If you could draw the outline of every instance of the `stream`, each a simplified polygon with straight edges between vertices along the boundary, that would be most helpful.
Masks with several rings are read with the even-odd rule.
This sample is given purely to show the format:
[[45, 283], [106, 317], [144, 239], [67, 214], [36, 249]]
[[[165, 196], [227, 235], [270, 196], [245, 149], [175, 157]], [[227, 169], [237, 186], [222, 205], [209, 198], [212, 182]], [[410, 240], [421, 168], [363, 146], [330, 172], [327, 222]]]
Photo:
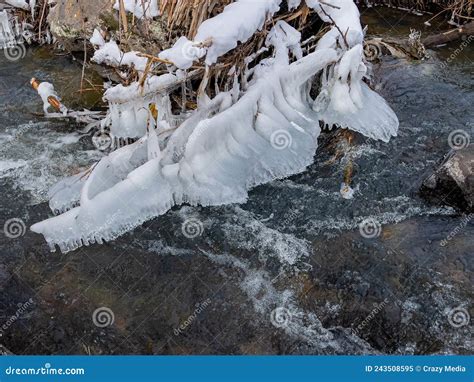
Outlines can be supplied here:
[[[350, 154], [354, 164], [353, 186], [356, 190], [354, 199], [344, 200], [339, 193], [348, 157], [338, 155], [338, 134], [334, 131], [322, 133], [314, 164], [304, 173], [255, 188], [246, 204], [204, 208], [185, 206], [176, 208], [110, 243], [82, 248], [69, 254], [51, 253], [43, 238], [28, 230], [32, 224], [53, 215], [47, 204], [47, 190], [63, 177], [79, 172], [104, 155], [92, 145], [91, 134], [82, 133], [79, 125], [43, 118], [41, 100], [28, 84], [31, 76], [54, 84], [65, 104], [72, 108], [100, 106], [100, 95], [79, 93], [82, 66], [67, 56], [56, 56], [44, 48], [29, 48], [24, 58], [13, 63], [0, 54], [0, 225], [17, 218], [21, 229], [16, 238], [0, 231], [0, 344], [17, 354], [472, 354], [474, 350], [469, 324], [459, 326], [453, 317], [460, 312], [468, 317], [472, 300], [474, 224], [448, 206], [427, 203], [417, 195], [420, 184], [449, 150], [448, 135], [459, 128], [474, 136], [474, 49], [470, 45], [452, 58], [459, 42], [430, 52], [431, 58], [420, 62], [384, 57], [374, 68], [376, 89], [394, 109], [400, 120], [399, 136], [384, 144], [356, 135]], [[406, 37], [413, 25], [423, 25], [420, 17], [378, 7], [364, 13], [363, 22], [369, 25], [369, 34]], [[361, 234], [360, 225], [369, 220], [376, 223], [374, 235]], [[88, 71], [87, 76], [97, 82], [98, 78]], [[439, 244], [449, 236], [447, 246]]]

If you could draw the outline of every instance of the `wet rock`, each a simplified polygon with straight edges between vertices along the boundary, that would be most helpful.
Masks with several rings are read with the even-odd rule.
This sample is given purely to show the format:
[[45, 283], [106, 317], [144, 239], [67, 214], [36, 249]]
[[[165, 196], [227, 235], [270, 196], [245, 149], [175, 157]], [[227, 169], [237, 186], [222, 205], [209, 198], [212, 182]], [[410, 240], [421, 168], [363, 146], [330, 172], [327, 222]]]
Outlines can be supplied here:
[[53, 340], [55, 343], [62, 342], [65, 336], [65, 333], [63, 329], [61, 328], [55, 328], [53, 331]]
[[59, 0], [55, 6], [49, 11], [48, 20], [51, 32], [64, 46], [67, 50], [76, 51], [84, 49], [83, 39], [92, 36], [94, 28], [101, 26], [105, 28], [110, 27], [116, 23], [118, 28], [118, 21], [114, 22], [117, 17], [113, 8], [115, 0], [105, 0], [101, 1], [89, 0]]
[[9, 279], [10, 278], [10, 274], [7, 268], [4, 264], [0, 264], [0, 288], [4, 289], [3, 288], [4, 286]]
[[465, 148], [460, 150], [450, 152], [435, 172], [426, 179], [421, 186], [420, 193], [424, 198], [433, 203], [452, 206], [461, 211], [466, 212], [474, 212], [474, 143]]
[[[106, 0], [102, 1], [90, 0], [58, 0], [57, 4], [50, 10], [48, 17], [48, 21], [51, 33], [59, 40], [66, 50], [71, 51], [84, 51], [84, 39], [89, 40], [92, 35], [95, 28], [100, 28], [105, 31], [110, 32], [113, 37], [115, 31], [119, 31], [119, 23], [118, 12], [112, 8], [116, 0]], [[146, 23], [134, 21], [132, 26], [132, 16], [129, 16], [129, 26], [132, 30], [125, 43], [129, 47], [125, 50], [145, 50], [151, 53], [156, 53], [161, 50], [166, 42], [166, 33], [160, 18], [153, 20], [147, 20]]]

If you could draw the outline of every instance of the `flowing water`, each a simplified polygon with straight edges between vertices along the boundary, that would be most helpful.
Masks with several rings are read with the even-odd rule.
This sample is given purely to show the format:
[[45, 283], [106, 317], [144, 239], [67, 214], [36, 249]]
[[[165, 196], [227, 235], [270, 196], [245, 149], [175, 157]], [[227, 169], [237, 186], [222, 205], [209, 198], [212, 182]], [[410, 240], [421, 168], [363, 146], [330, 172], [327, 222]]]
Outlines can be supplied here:
[[[68, 254], [50, 253], [42, 238], [26, 229], [33, 223], [52, 216], [45, 199], [48, 188], [64, 176], [76, 173], [104, 155], [93, 147], [90, 135], [82, 133], [78, 125], [41, 118], [41, 101], [28, 84], [31, 77], [52, 82], [68, 106], [97, 105], [97, 96], [84, 97], [79, 94], [81, 67], [68, 57], [57, 57], [42, 49], [30, 49], [24, 59], [12, 63], [0, 55], [0, 223], [19, 218], [27, 227], [16, 235], [4, 231], [0, 236], [0, 344], [19, 354], [336, 354], [391, 353], [396, 354], [473, 353], [469, 324], [460, 326], [452, 317], [469, 318], [473, 266], [474, 226], [448, 206], [428, 204], [417, 196], [418, 186], [449, 150], [448, 135], [459, 128], [474, 136], [474, 49], [469, 45], [454, 57], [450, 56], [460, 43], [433, 51], [430, 59], [416, 62], [385, 57], [375, 68], [375, 86], [397, 112], [401, 123], [399, 136], [386, 144], [356, 136], [352, 148], [339, 156], [345, 139], [332, 131], [322, 134], [314, 165], [301, 174], [254, 189], [247, 204], [210, 208], [180, 207], [108, 244], [83, 248]], [[410, 26], [420, 24], [420, 18], [378, 8], [363, 16], [374, 34], [407, 36]], [[353, 187], [357, 190], [353, 200], [344, 200], [339, 192], [348, 160], [354, 161]], [[358, 225], [369, 218], [381, 225], [373, 239], [362, 236]], [[439, 245], [454, 229], [456, 233], [446, 246]], [[193, 224], [195, 236], [186, 231]]]

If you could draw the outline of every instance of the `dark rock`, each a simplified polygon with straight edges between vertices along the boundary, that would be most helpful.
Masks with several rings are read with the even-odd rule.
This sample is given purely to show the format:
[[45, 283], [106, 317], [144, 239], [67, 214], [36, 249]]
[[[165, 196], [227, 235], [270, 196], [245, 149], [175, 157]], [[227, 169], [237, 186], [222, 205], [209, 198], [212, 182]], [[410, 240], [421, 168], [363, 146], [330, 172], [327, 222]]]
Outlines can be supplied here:
[[0, 345], [0, 356], [9, 355], [13, 355], [13, 353], [9, 351], [6, 347], [1, 344]]
[[0, 288], [4, 289], [3, 288], [6, 283], [10, 278], [10, 274], [7, 268], [4, 264], [0, 264]]
[[424, 198], [433, 203], [441, 205], [448, 205], [464, 212], [474, 212], [474, 143], [460, 150], [450, 152], [433, 174], [430, 175], [423, 183], [420, 189], [420, 193]]

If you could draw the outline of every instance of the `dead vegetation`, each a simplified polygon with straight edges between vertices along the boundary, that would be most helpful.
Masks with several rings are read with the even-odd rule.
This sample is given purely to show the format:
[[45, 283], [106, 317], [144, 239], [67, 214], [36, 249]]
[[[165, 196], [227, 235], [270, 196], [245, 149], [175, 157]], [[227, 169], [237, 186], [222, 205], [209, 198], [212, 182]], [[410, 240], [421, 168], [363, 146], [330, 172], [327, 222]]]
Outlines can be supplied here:
[[[237, 48], [220, 58], [219, 62], [211, 67], [207, 67], [201, 62], [196, 62], [190, 70], [193, 75], [188, 75], [188, 79], [176, 93], [171, 93], [171, 99], [176, 109], [181, 110], [195, 109], [197, 102], [197, 98], [205, 93], [211, 98], [221, 91], [228, 91], [232, 85], [235, 76], [239, 76], [239, 82], [245, 85], [247, 81], [245, 74], [248, 68], [251, 68], [262, 59], [271, 55], [271, 50], [264, 47], [268, 32], [277, 21], [284, 20], [302, 33], [303, 49], [307, 54], [313, 51], [319, 38], [326, 30], [321, 21], [314, 11], [307, 7], [304, 1], [298, 9], [289, 11], [285, 0], [280, 11], [272, 18], [268, 18], [262, 29], [246, 42], [240, 44]], [[167, 47], [171, 47], [179, 36], [184, 35], [191, 39], [195, 37], [198, 27], [207, 19], [221, 13], [225, 6], [230, 4], [233, 0], [163, 0], [160, 4], [160, 10], [167, 26]], [[122, 75], [122, 82], [126, 85], [136, 81], [143, 83], [144, 79], [151, 74], [159, 75], [167, 72], [166, 66], [170, 64], [152, 55], [144, 54], [149, 60], [145, 72], [141, 75], [133, 68], [119, 68], [113, 69], [128, 73], [124, 78]], [[124, 35], [124, 31], [120, 29], [119, 34]], [[182, 97], [184, 92], [187, 97]]]

